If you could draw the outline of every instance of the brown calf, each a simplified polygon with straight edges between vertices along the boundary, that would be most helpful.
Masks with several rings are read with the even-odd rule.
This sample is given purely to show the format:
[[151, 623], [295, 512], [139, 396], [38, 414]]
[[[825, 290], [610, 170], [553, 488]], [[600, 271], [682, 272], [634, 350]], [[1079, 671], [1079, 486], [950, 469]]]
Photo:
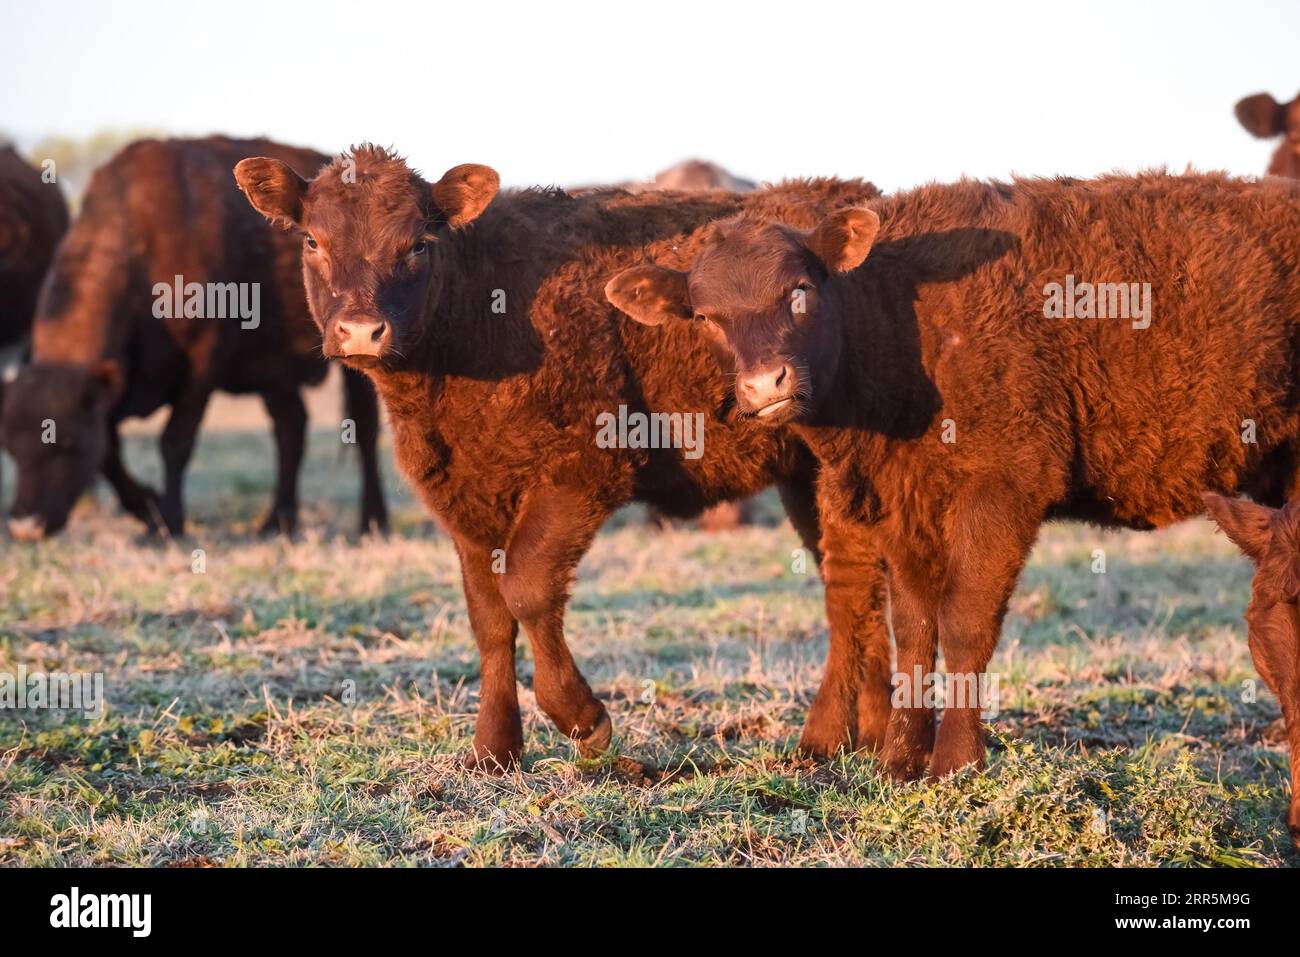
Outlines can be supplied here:
[[[497, 193], [498, 175], [486, 166], [457, 166], [432, 185], [387, 151], [359, 146], [308, 182], [278, 159], [240, 162], [235, 175], [254, 207], [297, 230], [304, 246], [303, 275], [326, 353], [368, 373], [388, 408], [399, 467], [454, 539], [481, 664], [480, 708], [468, 766], [492, 769], [518, 760], [523, 747], [515, 668], [517, 626], [529, 634], [538, 706], [589, 755], [610, 745], [611, 721], [570, 657], [562, 623], [575, 568], [608, 515], [628, 501], [642, 500], [671, 515], [687, 516], [721, 500], [747, 495], [778, 481], [792, 519], [812, 548], [817, 538], [808, 453], [793, 437], [737, 414], [704, 338], [686, 326], [665, 337], [622, 320], [601, 296], [604, 277], [650, 254], [684, 265], [697, 249], [696, 231], [711, 219], [740, 212], [810, 225], [827, 212], [878, 195], [867, 183], [826, 181], [792, 184], [748, 195], [591, 192], [575, 198], [555, 189]], [[800, 742], [814, 754], [880, 742], [888, 712], [888, 642], [880, 616], [881, 589], [868, 586], [852, 600], [859, 647], [834, 656]], [[620, 412], [697, 414], [704, 422], [705, 453], [694, 457], [677, 448], [601, 447], [600, 419]]]
[[1235, 113], [1242, 126], [1256, 137], [1267, 139], [1282, 136], [1283, 140], [1274, 152], [1267, 170], [1267, 174], [1296, 178], [1300, 178], [1300, 95], [1284, 105], [1277, 103], [1270, 94], [1261, 93], [1244, 98], [1235, 105]]
[[1300, 185], [1283, 179], [1256, 183], [1214, 175], [1147, 175], [1079, 181], [1061, 179], [929, 186], [830, 215], [813, 230], [735, 219], [715, 225], [687, 273], [671, 265], [640, 266], [614, 276], [606, 290], [613, 303], [644, 323], [696, 328], [716, 343], [734, 377], [737, 407], [761, 424], [790, 423], [821, 463], [818, 487], [824, 574], [832, 582], [842, 561], [881, 547], [887, 559], [902, 697], [889, 722], [884, 758], [897, 777], [938, 776], [984, 759], [980, 700], [949, 703], [935, 738], [932, 713], [908, 681], [934, 672], [936, 647], [943, 651], [946, 673], [971, 682], [983, 674], [997, 642], [1009, 598], [1043, 520], [1067, 517], [1136, 528], [1156, 528], [1200, 513], [1202, 488], [1242, 492], [1278, 504], [1299, 490], [1300, 435]]
[[1208, 514], [1256, 566], [1250, 601], [1246, 613], [1249, 646], [1257, 671], [1279, 699], [1290, 744], [1292, 794], [1288, 822], [1293, 841], [1300, 849], [1300, 612], [1296, 606], [1300, 598], [1300, 498], [1277, 510], [1241, 499], [1231, 499], [1208, 492], [1203, 495]]
[[[9, 528], [16, 538], [34, 538], [60, 530], [77, 499], [101, 468], [127, 511], [153, 527], [160, 522], [174, 535], [183, 532], [182, 482], [206, 405], [213, 391], [260, 394], [273, 421], [278, 455], [278, 487], [264, 530], [292, 530], [297, 519], [297, 486], [307, 419], [299, 389], [321, 381], [327, 372], [300, 283], [299, 243], [271, 228], [239, 197], [229, 170], [243, 156], [272, 153], [308, 173], [326, 160], [321, 154], [268, 142], [217, 137], [200, 140], [143, 140], [128, 146], [93, 175], [76, 222], [60, 246], [40, 295], [33, 331], [32, 359], [6, 393], [3, 420], [7, 442], [18, 466], [18, 487]], [[161, 496], [137, 483], [124, 469], [118, 450], [117, 424], [126, 417], [147, 415], [167, 404], [172, 412], [160, 439], [166, 485]], [[355, 421], [363, 475], [362, 528], [386, 522], [376, 457], [377, 398], [362, 376], [345, 376], [349, 414]]]

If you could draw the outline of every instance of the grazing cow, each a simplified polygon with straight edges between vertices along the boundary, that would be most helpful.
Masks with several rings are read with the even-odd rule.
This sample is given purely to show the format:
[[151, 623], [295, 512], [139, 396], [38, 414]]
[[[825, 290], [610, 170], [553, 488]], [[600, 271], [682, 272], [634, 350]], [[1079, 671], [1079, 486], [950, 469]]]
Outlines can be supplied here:
[[[1300, 489], [1300, 184], [1285, 180], [1239, 181], [1221, 175], [1143, 176], [932, 185], [831, 214], [811, 230], [738, 218], [714, 224], [687, 273], [669, 264], [640, 266], [612, 277], [606, 295], [627, 314], [645, 323], [697, 328], [725, 354], [739, 411], [761, 424], [792, 426], [820, 462], [818, 496], [824, 569], [865, 548], [886, 554], [898, 672], [883, 759], [896, 777], [937, 776], [983, 761], [983, 673], [995, 647], [1009, 598], [1043, 520], [1062, 517], [1136, 528], [1157, 528], [1200, 513], [1206, 487], [1279, 504]], [[933, 679], [937, 643], [944, 653], [946, 676], [975, 691], [949, 701], [937, 733], [913, 676]]]
[[[40, 285], [58, 242], [68, 227], [67, 207], [59, 187], [54, 182], [48, 182], [11, 147], [0, 148], [0, 407], [9, 368], [21, 359], [25, 350]], [[0, 448], [3, 448], [3, 435], [0, 431]]]
[[[95, 173], [84, 197], [82, 211], [58, 251], [40, 295], [33, 331], [31, 364], [22, 369], [5, 399], [4, 421], [7, 440], [18, 465], [18, 487], [9, 528], [16, 538], [35, 538], [58, 531], [97, 470], [103, 469], [127, 511], [154, 527], [160, 521], [173, 536], [183, 532], [182, 480], [205, 408], [213, 391], [260, 394], [273, 421], [278, 454], [278, 478], [273, 508], [263, 529], [291, 531], [297, 520], [297, 485], [307, 418], [299, 389], [323, 380], [327, 369], [302, 291], [298, 242], [271, 228], [241, 200], [229, 171], [243, 157], [270, 153], [308, 173], [328, 159], [321, 154], [265, 141], [215, 137], [201, 140], [142, 140], [127, 147]], [[354, 374], [344, 377], [348, 413], [355, 421], [363, 474], [362, 528], [385, 524], [386, 516], [376, 459], [377, 399], [367, 382]], [[145, 416], [168, 404], [172, 413], [159, 441], [166, 475], [162, 496], [137, 483], [123, 468], [118, 446], [118, 422], [129, 416]]]
[[1259, 93], [1240, 100], [1235, 107], [1235, 113], [1242, 126], [1254, 136], [1265, 139], [1271, 139], [1280, 135], [1284, 138], [1272, 155], [1267, 174], [1295, 178], [1300, 178], [1300, 95], [1285, 104], [1278, 104], [1269, 93]]
[[[492, 770], [518, 761], [524, 744], [516, 692], [515, 645], [520, 623], [531, 641], [537, 704], [586, 756], [600, 753], [611, 744], [611, 721], [569, 655], [562, 623], [575, 568], [607, 516], [630, 500], [642, 500], [671, 515], [688, 516], [720, 500], [749, 494], [778, 481], [792, 519], [806, 542], [817, 542], [807, 451], [789, 436], [737, 415], [702, 337], [689, 327], [663, 338], [624, 320], [600, 296], [604, 277], [649, 252], [683, 264], [696, 248], [695, 230], [718, 215], [739, 213], [811, 224], [831, 209], [854, 205], [878, 194], [868, 184], [825, 180], [781, 186], [750, 195], [590, 192], [576, 198], [556, 189], [498, 193], [498, 175], [487, 166], [459, 165], [431, 185], [390, 152], [365, 145], [340, 158], [310, 183], [275, 158], [246, 160], [236, 168], [237, 179], [257, 210], [301, 232], [307, 293], [327, 354], [369, 374], [388, 410], [399, 467], [454, 539], [481, 664], [480, 708], [467, 766]], [[880, 588], [867, 588], [844, 613], [856, 617], [860, 648], [835, 649], [800, 743], [812, 754], [879, 742], [888, 716], [888, 652]], [[653, 414], [700, 423], [703, 448], [611, 439], [608, 423]]]
[[1300, 499], [1293, 499], [1279, 510], [1240, 499], [1231, 499], [1206, 491], [1204, 499], [1208, 514], [1256, 566], [1250, 601], [1246, 613], [1249, 646], [1257, 671], [1278, 697], [1290, 745], [1292, 794], [1288, 822], [1293, 843], [1300, 849], [1300, 613], [1296, 607], [1300, 596]]

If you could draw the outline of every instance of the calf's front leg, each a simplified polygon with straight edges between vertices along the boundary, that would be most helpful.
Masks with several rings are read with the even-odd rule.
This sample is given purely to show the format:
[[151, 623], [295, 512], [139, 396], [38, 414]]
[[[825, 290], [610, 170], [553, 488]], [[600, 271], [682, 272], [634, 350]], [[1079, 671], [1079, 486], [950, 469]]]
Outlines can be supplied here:
[[523, 755], [523, 733], [516, 687], [515, 655], [518, 626], [498, 588], [499, 579], [492, 567], [493, 556], [489, 550], [464, 540], [456, 540], [456, 546], [459, 558], [469, 620], [479, 652], [481, 677], [478, 713], [472, 747], [462, 758], [462, 765], [469, 769], [500, 773], [516, 764]]
[[1290, 746], [1291, 802], [1288, 817], [1288, 826], [1293, 843], [1300, 850], [1300, 641], [1293, 624], [1294, 608], [1285, 604], [1267, 604], [1253, 595], [1247, 611], [1249, 648], [1256, 670], [1278, 697]]
[[944, 655], [947, 698], [930, 765], [930, 777], [934, 780], [968, 765], [984, 766], [985, 740], [981, 713], [992, 704], [986, 670], [999, 638], [1008, 605], [1043, 518], [1044, 507], [1005, 481], [974, 485], [955, 503], [951, 539], [938, 614], [940, 648]]
[[885, 579], [880, 553], [871, 532], [863, 526], [844, 526], [828, 522], [820, 547], [830, 645], [823, 680], [808, 715], [799, 744], [801, 752], [822, 758], [842, 749], [876, 751], [883, 746], [890, 713], [891, 656], [885, 614]]

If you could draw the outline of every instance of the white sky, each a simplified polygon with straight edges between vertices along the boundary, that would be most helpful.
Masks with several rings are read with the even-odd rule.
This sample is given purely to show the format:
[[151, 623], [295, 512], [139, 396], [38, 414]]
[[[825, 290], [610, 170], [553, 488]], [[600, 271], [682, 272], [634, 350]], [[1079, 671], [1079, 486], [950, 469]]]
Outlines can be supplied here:
[[28, 146], [49, 133], [82, 135], [104, 128], [161, 128], [183, 134], [260, 134], [332, 152], [361, 139], [396, 146], [429, 176], [470, 160], [494, 165], [508, 185], [599, 182], [642, 177], [689, 155], [715, 160], [739, 175], [765, 180], [812, 174], [861, 175], [890, 190], [933, 179], [1025, 173], [1082, 175], [1163, 164], [1262, 174], [1272, 147], [1245, 134], [1231, 113], [1238, 97], [1262, 90], [1287, 99], [1300, 89], [1300, 1], [1017, 3], [797, 2], [491, 3], [300, 2], [229, 0], [207, 4], [129, 0], [48, 4], [0, 0], [0, 127]]

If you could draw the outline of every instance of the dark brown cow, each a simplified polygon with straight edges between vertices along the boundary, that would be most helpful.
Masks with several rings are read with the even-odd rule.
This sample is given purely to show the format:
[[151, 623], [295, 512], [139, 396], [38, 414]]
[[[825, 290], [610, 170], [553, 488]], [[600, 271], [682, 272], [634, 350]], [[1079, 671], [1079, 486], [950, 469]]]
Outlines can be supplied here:
[[1300, 610], [1300, 499], [1290, 501], [1283, 509], [1270, 508], [1241, 499], [1231, 499], [1207, 492], [1204, 497], [1208, 514], [1256, 566], [1250, 601], [1246, 613], [1249, 647], [1258, 671], [1279, 699], [1290, 744], [1292, 794], [1288, 822], [1293, 842], [1300, 849]]
[[[455, 540], [482, 670], [479, 714], [468, 766], [492, 769], [519, 760], [523, 743], [514, 669], [517, 627], [522, 624], [531, 642], [537, 705], [590, 756], [611, 744], [611, 721], [571, 659], [563, 634], [563, 618], [575, 567], [608, 515], [637, 499], [682, 517], [778, 481], [799, 533], [815, 547], [817, 535], [806, 450], [787, 436], [737, 414], [703, 338], [689, 327], [664, 337], [622, 320], [600, 295], [605, 277], [647, 252], [684, 265], [696, 248], [695, 230], [714, 217], [740, 212], [812, 225], [825, 212], [878, 195], [864, 182], [820, 181], [787, 185], [744, 196], [595, 191], [577, 198], [552, 189], [497, 194], [498, 175], [486, 166], [458, 166], [430, 185], [387, 151], [360, 146], [309, 182], [275, 159], [248, 160], [237, 166], [236, 175], [254, 207], [299, 231], [305, 248], [303, 274], [326, 353], [368, 373], [388, 408], [399, 467]], [[855, 597], [858, 648], [836, 648], [800, 743], [817, 754], [880, 741], [888, 711], [888, 652], [879, 589], [868, 588]], [[699, 415], [704, 424], [704, 454], [693, 457], [683, 449], [600, 442], [601, 421], [619, 413]]]
[[53, 182], [44, 182], [40, 172], [31, 166], [11, 147], [0, 148], [0, 352], [9, 349], [25, 340], [29, 332], [40, 285], [59, 241], [68, 228], [67, 205], [58, 186]]
[[1283, 139], [1274, 152], [1267, 170], [1268, 174], [1300, 179], [1300, 95], [1285, 104], [1278, 104], [1269, 93], [1260, 93], [1242, 99], [1235, 105], [1235, 113], [1242, 126], [1256, 137], [1270, 140], [1281, 135]]
[[832, 579], [841, 561], [882, 549], [887, 557], [899, 677], [883, 758], [899, 778], [944, 774], [984, 760], [979, 694], [948, 705], [937, 733], [912, 676], [933, 674], [938, 645], [948, 674], [977, 689], [997, 641], [1008, 601], [1043, 520], [1061, 516], [1135, 528], [1160, 527], [1202, 512], [1201, 490], [1240, 491], [1277, 505], [1300, 489], [1300, 184], [1285, 180], [1241, 181], [1218, 175], [1147, 175], [1079, 181], [1062, 179], [929, 186], [830, 215], [812, 230], [739, 218], [715, 225], [686, 273], [670, 262], [621, 272], [606, 287], [611, 300], [642, 322], [698, 329], [718, 346], [734, 376], [737, 407], [759, 424], [790, 424], [821, 462], [818, 490], [824, 573]]
[[[59, 240], [68, 228], [68, 210], [60, 189], [54, 182], [48, 182], [11, 147], [0, 148], [0, 404], [2, 408], [5, 383], [10, 368], [18, 363], [25, 353], [39, 288]], [[5, 444], [0, 431], [0, 449]]]
[[[292, 531], [297, 520], [297, 485], [307, 418], [299, 389], [322, 381], [327, 370], [301, 287], [299, 243], [270, 228], [239, 196], [229, 170], [240, 158], [271, 153], [308, 174], [327, 159], [322, 154], [268, 142], [215, 137], [201, 140], [142, 140], [127, 147], [94, 174], [81, 213], [59, 249], [40, 296], [33, 332], [32, 360], [9, 389], [4, 408], [5, 433], [20, 474], [10, 525], [14, 537], [31, 538], [57, 531], [97, 470], [103, 469], [127, 511], [151, 525], [160, 522], [174, 535], [183, 532], [182, 481], [205, 408], [213, 391], [260, 394], [274, 423], [279, 472], [273, 508], [264, 529]], [[161, 497], [135, 482], [121, 466], [116, 425], [126, 417], [147, 415], [166, 404], [172, 411], [160, 441], [167, 482]], [[385, 524], [386, 516], [376, 461], [377, 401], [368, 383], [355, 374], [345, 377], [349, 414], [355, 421], [363, 475], [362, 527]]]

